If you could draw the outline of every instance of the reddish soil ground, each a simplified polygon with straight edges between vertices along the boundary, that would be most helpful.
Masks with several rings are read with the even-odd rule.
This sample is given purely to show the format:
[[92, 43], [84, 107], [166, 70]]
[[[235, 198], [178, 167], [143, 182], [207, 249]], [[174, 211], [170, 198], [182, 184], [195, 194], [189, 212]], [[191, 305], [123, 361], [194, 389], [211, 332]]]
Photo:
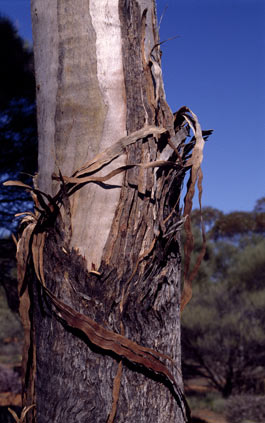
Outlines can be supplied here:
[[194, 420], [194, 423], [196, 423], [196, 421], [203, 423], [203, 422], [208, 423], [228, 423], [228, 421], [221, 415], [211, 411], [207, 409], [200, 409], [198, 410], [192, 410], [192, 416]]

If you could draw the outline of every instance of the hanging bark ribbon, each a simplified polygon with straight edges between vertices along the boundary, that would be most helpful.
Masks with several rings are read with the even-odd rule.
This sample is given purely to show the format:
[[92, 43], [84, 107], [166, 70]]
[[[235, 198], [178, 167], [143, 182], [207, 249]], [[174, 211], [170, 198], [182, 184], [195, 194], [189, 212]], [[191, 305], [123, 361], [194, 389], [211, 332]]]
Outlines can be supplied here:
[[[47, 221], [53, 222], [60, 211], [60, 207], [64, 204], [63, 197], [71, 195], [85, 184], [103, 182], [107, 181], [116, 175], [133, 167], [139, 167], [143, 169], [165, 167], [191, 169], [185, 202], [183, 222], [187, 237], [185, 247], [184, 285], [181, 303], [182, 310], [191, 297], [191, 281], [197, 271], [204, 254], [204, 249], [200, 255], [192, 272], [189, 272], [190, 264], [190, 258], [193, 247], [193, 238], [191, 230], [190, 217], [196, 182], [198, 183], [200, 207], [201, 207], [202, 181], [201, 163], [203, 156], [204, 141], [201, 129], [195, 114], [185, 107], [180, 109], [178, 117], [182, 118], [182, 125], [176, 133], [175, 137], [180, 137], [176, 146], [171, 138], [168, 143], [176, 157], [176, 161], [157, 160], [152, 162], [132, 164], [120, 167], [102, 176], [94, 175], [119, 156], [125, 153], [127, 146], [149, 137], [154, 137], [158, 138], [168, 131], [164, 128], [152, 126], [147, 126], [119, 140], [113, 145], [97, 155], [70, 176], [53, 175], [53, 178], [61, 183], [59, 191], [53, 198], [39, 190], [17, 181], [7, 181], [5, 185], [16, 185], [31, 191], [36, 209], [35, 215], [30, 212], [26, 212], [23, 221], [27, 224], [17, 245], [17, 252], [19, 287], [21, 298], [21, 312], [26, 323], [26, 343], [28, 349], [30, 331], [29, 310], [29, 299], [27, 289], [24, 284], [29, 258], [31, 255], [37, 278], [47, 296], [50, 300], [57, 317], [67, 325], [83, 332], [92, 343], [103, 350], [115, 353], [120, 359], [113, 389], [113, 406], [109, 416], [109, 423], [113, 422], [117, 407], [122, 371], [122, 359], [127, 360], [161, 375], [169, 382], [179, 403], [184, 405], [182, 411], [186, 421], [189, 421], [189, 409], [182, 391], [177, 384], [172, 373], [162, 360], [168, 360], [172, 364], [171, 358], [150, 348], [144, 347], [125, 337], [123, 327], [121, 327], [121, 335], [105, 328], [87, 316], [78, 312], [55, 296], [46, 286], [43, 262], [43, 249], [45, 244], [46, 234], [45, 230]], [[182, 130], [186, 124], [194, 131], [195, 143], [185, 150], [186, 133]], [[133, 275], [136, 271], [140, 261], [147, 253], [153, 249], [156, 240], [153, 240], [151, 247], [139, 257]], [[178, 230], [177, 226], [170, 231], [169, 227], [167, 234]], [[191, 157], [186, 158], [186, 153], [192, 151]], [[205, 233], [202, 225], [204, 244], [205, 249]]]
[[[185, 165], [187, 167], [191, 167], [190, 176], [187, 186], [187, 191], [184, 202], [184, 215], [185, 221], [184, 226], [186, 237], [186, 241], [184, 247], [184, 254], [185, 258], [184, 267], [184, 282], [181, 300], [181, 312], [192, 297], [192, 281], [196, 275], [206, 250], [206, 238], [201, 212], [201, 224], [203, 243], [201, 252], [192, 271], [190, 273], [190, 266], [191, 256], [194, 246], [194, 240], [191, 225], [191, 213], [196, 184], [197, 183], [199, 194], [200, 213], [201, 211], [202, 181], [203, 177], [201, 166], [203, 158], [203, 150], [205, 142], [197, 116], [188, 108], [183, 108], [183, 117], [193, 131], [195, 139], [195, 144], [193, 148], [191, 157], [188, 160]], [[187, 113], [188, 113], [192, 116], [190, 117]]]

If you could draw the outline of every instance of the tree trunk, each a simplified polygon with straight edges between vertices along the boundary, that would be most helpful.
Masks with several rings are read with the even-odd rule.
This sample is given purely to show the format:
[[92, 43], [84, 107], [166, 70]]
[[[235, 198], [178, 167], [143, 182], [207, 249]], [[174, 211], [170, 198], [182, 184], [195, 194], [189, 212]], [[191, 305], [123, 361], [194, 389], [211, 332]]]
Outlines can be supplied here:
[[[37, 96], [39, 145], [39, 171], [37, 183], [39, 189], [49, 195], [49, 203], [39, 204], [38, 221], [32, 248], [35, 270], [39, 267], [34, 285], [28, 271], [30, 304], [29, 317], [30, 338], [25, 350], [28, 354], [25, 376], [24, 405], [36, 404], [36, 408], [27, 412], [27, 421], [42, 423], [113, 422], [131, 422], [185, 422], [188, 418], [183, 397], [180, 364], [180, 249], [178, 231], [171, 231], [172, 225], [177, 226], [179, 221], [178, 200], [185, 171], [169, 141], [175, 140], [175, 150], [179, 143], [175, 135], [174, 118], [165, 100], [160, 67], [160, 53], [154, 0], [32, 0], [32, 14]], [[120, 344], [125, 338], [169, 356], [171, 360], [161, 356], [155, 359], [152, 352], [130, 359], [134, 351], [121, 350]], [[107, 149], [110, 162], [94, 166], [93, 158]], [[93, 334], [84, 331], [81, 314], [87, 316], [96, 328]], [[100, 178], [119, 168], [114, 178]], [[102, 328], [107, 329], [111, 342], [106, 339]], [[36, 191], [37, 203], [45, 197]], [[115, 144], [119, 152], [115, 155], [112, 148]], [[139, 164], [157, 162], [149, 167]], [[114, 332], [125, 337], [115, 338]], [[126, 137], [132, 133], [131, 142]]]

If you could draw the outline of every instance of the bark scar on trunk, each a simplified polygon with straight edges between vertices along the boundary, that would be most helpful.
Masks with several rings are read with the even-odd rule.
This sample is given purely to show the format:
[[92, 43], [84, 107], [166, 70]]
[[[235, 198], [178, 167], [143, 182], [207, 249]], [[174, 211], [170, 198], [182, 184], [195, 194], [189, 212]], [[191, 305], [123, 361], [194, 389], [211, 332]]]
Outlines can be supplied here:
[[[125, 306], [129, 297], [133, 295], [131, 283], [137, 274], [140, 263], [151, 255], [155, 249], [156, 243], [163, 241], [165, 255], [181, 225], [186, 223], [191, 211], [195, 183], [198, 179], [201, 185], [201, 178], [200, 167], [204, 142], [203, 135], [196, 116], [187, 108], [182, 108], [176, 118], [182, 116], [184, 121], [194, 129], [195, 139], [188, 148], [184, 143], [186, 136], [185, 131], [180, 137], [178, 146], [171, 142], [169, 133], [164, 128], [146, 127], [120, 140], [112, 146], [100, 153], [93, 159], [74, 172], [73, 177], [66, 177], [60, 174], [57, 178], [61, 183], [61, 187], [59, 191], [53, 198], [37, 189], [18, 182], [10, 181], [5, 185], [18, 185], [32, 191], [36, 209], [35, 215], [29, 212], [23, 220], [26, 226], [18, 243], [17, 256], [19, 271], [19, 284], [22, 296], [25, 291], [24, 284], [29, 259], [32, 255], [35, 272], [42, 289], [50, 300], [57, 317], [63, 321], [66, 325], [85, 334], [91, 342], [102, 350], [114, 353], [122, 360], [126, 360], [146, 369], [152, 373], [161, 375], [164, 384], [169, 386], [172, 394], [178, 403], [185, 419], [189, 422], [189, 409], [182, 391], [179, 387], [172, 373], [162, 360], [167, 360], [174, 365], [174, 361], [167, 355], [156, 351], [152, 348], [143, 347], [138, 343], [130, 340], [125, 335], [123, 318], [126, 314]], [[64, 235], [61, 241], [60, 254], [70, 255], [69, 247], [71, 235], [71, 220], [68, 196], [72, 195], [86, 183], [97, 182], [110, 179], [115, 172], [124, 172], [130, 167], [140, 167], [149, 169], [169, 167], [170, 178], [165, 180], [168, 184], [168, 190], [175, 179], [174, 174], [176, 168], [183, 176], [187, 170], [191, 168], [191, 182], [188, 187], [185, 201], [184, 218], [170, 225], [169, 223], [174, 212], [176, 203], [165, 217], [164, 212], [167, 203], [166, 196], [162, 195], [162, 191], [156, 191], [161, 200], [159, 220], [160, 224], [157, 235], [146, 249], [140, 254], [136, 260], [130, 276], [123, 282], [121, 299], [119, 303], [120, 315], [120, 335], [112, 330], [107, 329], [83, 313], [79, 313], [74, 308], [58, 298], [46, 284], [43, 254], [46, 238], [53, 231], [60, 233], [56, 227], [58, 219], [64, 222]], [[146, 138], [150, 142], [150, 134], [159, 137], [165, 135], [175, 157], [176, 162], [159, 160], [147, 163], [136, 163], [121, 167], [104, 176], [93, 176], [97, 171], [112, 161], [114, 157], [123, 154], [126, 147]], [[109, 416], [109, 423], [113, 420], [117, 408], [122, 372], [122, 366], [120, 361], [113, 388], [113, 403], [112, 410]], [[189, 246], [187, 252], [189, 262], [191, 251], [191, 240], [188, 238]], [[180, 153], [176, 154], [175, 150], [182, 145], [182, 155], [180, 161]], [[28, 322], [29, 305], [24, 316], [24, 322]], [[137, 278], [132, 286], [137, 292]], [[158, 262], [164, 261], [163, 257], [157, 256]], [[101, 273], [91, 268], [96, 274], [101, 278]], [[199, 184], [199, 190], [200, 196], [202, 188]], [[184, 301], [186, 293], [184, 284]], [[187, 232], [190, 237], [192, 232]], [[160, 190], [165, 188], [161, 185]], [[29, 326], [28, 332], [32, 331]], [[181, 132], [181, 127], [177, 132]]]

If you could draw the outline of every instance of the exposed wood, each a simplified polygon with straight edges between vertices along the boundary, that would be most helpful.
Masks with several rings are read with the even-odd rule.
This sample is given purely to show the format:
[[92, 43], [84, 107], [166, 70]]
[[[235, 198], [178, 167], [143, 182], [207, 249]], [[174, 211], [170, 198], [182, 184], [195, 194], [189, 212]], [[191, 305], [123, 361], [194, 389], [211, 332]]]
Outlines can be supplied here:
[[[38, 92], [39, 170], [38, 185], [43, 191], [55, 194], [59, 184], [52, 183], [51, 175], [59, 170], [65, 175], [69, 176], [86, 161], [126, 134], [126, 112], [124, 82], [121, 52], [121, 33], [119, 21], [117, 0], [87, 1], [81, 0], [76, 3], [70, 0], [59, 0], [55, 2], [38, 0], [32, 0], [32, 18], [34, 38], [34, 50]], [[78, 248], [81, 254], [87, 258], [89, 267], [93, 263], [98, 267], [106, 239], [120, 194], [119, 186], [122, 182], [122, 175], [112, 182], [113, 189], [105, 190], [95, 185], [87, 187], [80, 191], [71, 199], [72, 233], [71, 245]], [[121, 157], [118, 162], [113, 163], [113, 168], [126, 162]], [[91, 216], [89, 225], [82, 224], [87, 220], [87, 216]], [[99, 214], [101, 230], [97, 228]], [[93, 239], [93, 243], [89, 243], [87, 239]], [[45, 25], [45, 31], [41, 28]]]

